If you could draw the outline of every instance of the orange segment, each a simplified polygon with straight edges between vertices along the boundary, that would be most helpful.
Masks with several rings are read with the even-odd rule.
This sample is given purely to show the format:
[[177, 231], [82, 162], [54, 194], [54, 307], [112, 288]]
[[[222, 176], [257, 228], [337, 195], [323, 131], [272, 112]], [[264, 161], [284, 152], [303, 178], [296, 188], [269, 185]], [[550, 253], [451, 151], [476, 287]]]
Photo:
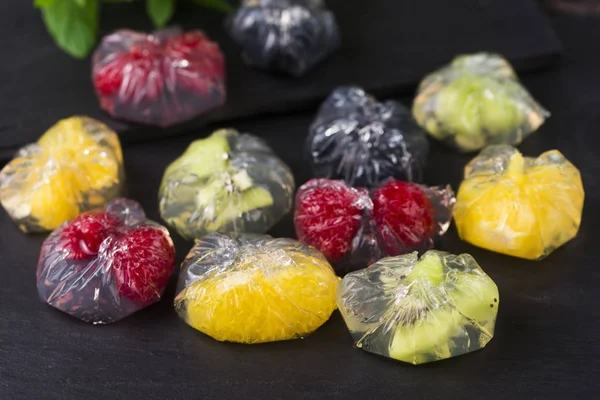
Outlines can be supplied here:
[[329, 265], [323, 260], [293, 252], [290, 265], [270, 265], [265, 263], [272, 262], [272, 258], [264, 255], [248, 257], [237, 269], [216, 277], [210, 277], [194, 282], [180, 295], [185, 302], [187, 311], [186, 321], [193, 327], [218, 340], [245, 343], [256, 343], [299, 338], [311, 333], [328, 320], [335, 307], [335, 292], [338, 279]]
[[[490, 173], [491, 164], [484, 153], [476, 158], [467, 166], [468, 175], [459, 188], [454, 216], [458, 231], [462, 239], [480, 247], [510, 255], [530, 259], [537, 259], [543, 257], [575, 236], [579, 228], [584, 198], [584, 193], [579, 171], [557, 151], [546, 152], [536, 160], [524, 158], [515, 150], [509, 158], [509, 151], [501, 158], [507, 165], [502, 173]], [[498, 148], [511, 146], [494, 146]]]

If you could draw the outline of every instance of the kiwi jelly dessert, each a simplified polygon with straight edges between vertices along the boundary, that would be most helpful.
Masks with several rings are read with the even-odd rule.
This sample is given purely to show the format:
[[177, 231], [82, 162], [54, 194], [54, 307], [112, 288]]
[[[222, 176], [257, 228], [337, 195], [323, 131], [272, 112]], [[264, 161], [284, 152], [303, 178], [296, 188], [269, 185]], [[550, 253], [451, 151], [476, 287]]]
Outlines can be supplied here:
[[159, 207], [162, 218], [185, 238], [189, 239], [198, 238], [210, 232], [231, 233], [264, 233], [291, 209], [294, 180], [290, 170], [273, 152], [264, 141], [252, 135], [239, 133], [232, 129], [225, 129], [214, 132], [210, 137], [192, 142], [184, 153], [167, 167], [159, 192]]
[[417, 122], [432, 136], [447, 143], [464, 152], [476, 151], [490, 144], [519, 144], [523, 139], [541, 126], [549, 113], [538, 104], [521, 84], [509, 62], [500, 55], [483, 53], [458, 56], [448, 65], [426, 76], [420, 84], [413, 106], [413, 114]]
[[473, 257], [467, 254], [457, 255], [431, 250], [419, 258], [417, 252], [400, 256], [384, 258], [365, 269], [347, 274], [339, 284], [337, 292], [337, 304], [357, 347], [370, 352], [416, 365], [449, 358], [481, 349], [492, 339], [499, 305], [498, 288], [492, 279], [484, 273]]

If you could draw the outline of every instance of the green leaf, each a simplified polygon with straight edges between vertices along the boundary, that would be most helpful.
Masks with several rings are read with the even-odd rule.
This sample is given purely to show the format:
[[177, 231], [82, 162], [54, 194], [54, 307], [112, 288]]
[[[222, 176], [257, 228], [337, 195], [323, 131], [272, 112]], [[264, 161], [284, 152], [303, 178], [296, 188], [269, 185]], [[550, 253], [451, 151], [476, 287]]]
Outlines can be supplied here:
[[35, 0], [34, 2], [34, 6], [38, 8], [41, 8], [48, 7], [55, 3], [56, 0]]
[[85, 7], [85, 6], [87, 2], [87, 0], [74, 0], [76, 4], [80, 6], [81, 7]]
[[155, 25], [159, 27], [163, 27], [167, 23], [170, 21], [173, 16], [175, 9], [175, 0], [146, 0], [146, 9], [148, 14]]
[[233, 10], [233, 8], [230, 3], [226, 0], [189, 0], [192, 2], [196, 4], [207, 8], [211, 8], [220, 11], [225, 12], [229, 12]]
[[98, 24], [98, 0], [86, 0], [85, 4], [82, 8], [72, 0], [55, 0], [51, 5], [42, 9], [42, 16], [48, 30], [59, 47], [69, 54], [77, 58], [85, 58], [95, 44]]

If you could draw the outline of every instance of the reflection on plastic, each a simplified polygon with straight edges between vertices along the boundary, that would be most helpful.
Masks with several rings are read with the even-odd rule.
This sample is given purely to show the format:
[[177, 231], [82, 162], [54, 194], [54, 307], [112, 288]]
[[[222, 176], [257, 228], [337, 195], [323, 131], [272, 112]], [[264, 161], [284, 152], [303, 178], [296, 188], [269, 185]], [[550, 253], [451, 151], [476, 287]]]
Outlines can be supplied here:
[[228, 26], [231, 37], [241, 46], [245, 63], [264, 69], [274, 70], [296, 76], [302, 75], [321, 61], [340, 45], [340, 35], [334, 15], [326, 9], [323, 0], [244, 0], [239, 8], [228, 22]]
[[475, 151], [489, 144], [519, 144], [527, 136], [539, 128], [550, 114], [537, 103], [520, 83], [511, 65], [499, 55], [483, 53], [458, 56], [450, 64], [425, 77], [419, 87], [413, 106], [413, 113], [416, 119], [432, 136], [449, 144], [461, 151]]
[[189, 120], [225, 102], [225, 64], [223, 55], [217, 44], [209, 39], [199, 30], [183, 33], [177, 27], [157, 31], [150, 35], [129, 30], [119, 30], [105, 37], [93, 56], [93, 82], [102, 108], [114, 117], [134, 122], [155, 125], [164, 127]]
[[2, 205], [23, 232], [41, 232], [53, 230], [66, 221], [74, 218], [82, 212], [103, 207], [107, 202], [119, 195], [124, 179], [122, 151], [117, 134], [101, 123], [88, 117], [73, 117], [60, 121], [50, 128], [37, 142], [26, 146], [19, 150], [14, 159], [5, 166], [0, 173], [0, 200]]
[[428, 154], [428, 146], [424, 131], [417, 125], [409, 111], [400, 103], [393, 101], [380, 102], [357, 87], [350, 86], [337, 88], [321, 106], [316, 118], [311, 127], [307, 145], [310, 160], [315, 176], [332, 179], [343, 179], [352, 186], [373, 187], [390, 177], [410, 181], [422, 181], [423, 169]]
[[159, 300], [167, 284], [174, 267], [175, 250], [167, 229], [156, 223], [147, 219], [140, 205], [133, 200], [117, 199], [107, 205], [103, 212], [92, 212], [83, 214], [52, 232], [43, 244], [37, 268], [37, 287], [40, 298], [48, 304], [85, 322], [103, 324], [114, 322]]
[[191, 326], [217, 340], [244, 343], [257, 343], [302, 338], [314, 331], [327, 321], [335, 308], [335, 293], [338, 280], [331, 267], [322, 255], [313, 248], [291, 239], [274, 239], [266, 235], [246, 235], [230, 237], [214, 233], [198, 241], [185, 260], [181, 269], [175, 307], [179, 315]]
[[343, 182], [324, 179], [313, 179], [300, 187], [297, 194], [294, 221], [298, 239], [319, 249], [334, 266], [339, 274], [363, 268], [385, 256], [392, 256], [415, 251], [423, 252], [431, 248], [436, 237], [445, 233], [452, 218], [452, 210], [455, 200], [451, 187], [428, 187], [400, 181], [390, 180], [372, 192], [370, 197], [368, 190], [353, 188]]
[[477, 246], [505, 254], [528, 259], [538, 259], [546, 256], [556, 249], [576, 236], [580, 225], [584, 200], [584, 191], [579, 170], [574, 166], [557, 150], [548, 151], [535, 158], [524, 157], [514, 147], [507, 145], [488, 146], [465, 167], [465, 177], [458, 191], [454, 217], [458, 232], [462, 239]]
[[419, 259], [416, 253], [382, 259], [368, 268], [348, 274], [339, 285], [337, 292], [337, 305], [358, 348], [415, 365], [450, 358], [483, 348], [492, 339], [500, 300], [497, 285], [482, 270], [472, 256], [464, 254], [458, 256], [433, 250], [427, 252]]
[[185, 238], [199, 238], [210, 232], [233, 233], [264, 233], [290, 211], [292, 204], [292, 198], [295, 186], [291, 170], [272, 151], [264, 141], [252, 135], [239, 133], [232, 129], [215, 131], [210, 137], [192, 142], [186, 151], [166, 169], [159, 194], [161, 216], [169, 225], [174, 227]]

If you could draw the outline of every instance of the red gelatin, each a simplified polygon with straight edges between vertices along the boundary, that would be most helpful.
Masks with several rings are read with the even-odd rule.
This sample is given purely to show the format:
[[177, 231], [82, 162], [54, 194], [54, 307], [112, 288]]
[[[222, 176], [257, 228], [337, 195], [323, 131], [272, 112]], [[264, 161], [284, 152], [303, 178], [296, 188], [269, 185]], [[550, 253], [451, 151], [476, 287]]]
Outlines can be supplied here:
[[158, 31], [150, 35], [129, 30], [120, 30], [105, 37], [93, 56], [93, 81], [101, 107], [114, 117], [141, 123], [156, 125], [164, 127], [191, 119], [223, 103], [225, 99], [225, 67], [224, 58], [217, 44], [211, 41], [200, 30], [183, 33], [177, 27]]
[[159, 300], [174, 268], [175, 256], [174, 246], [167, 229], [147, 219], [138, 203], [124, 199], [117, 199], [107, 205], [105, 211], [85, 213], [55, 230], [44, 242], [37, 268], [37, 287], [41, 299], [56, 308], [84, 321], [97, 324], [114, 322]]
[[450, 222], [452, 207], [455, 201], [454, 194], [451, 188], [429, 188], [419, 185], [391, 179], [375, 190], [370, 198], [366, 189], [354, 189], [342, 181], [323, 179], [313, 179], [300, 187], [297, 194], [294, 221], [298, 240], [318, 248], [334, 266], [337, 272], [342, 274], [353, 270], [363, 268], [385, 256], [393, 256], [415, 251], [424, 252], [432, 247], [434, 238], [445, 233]]

